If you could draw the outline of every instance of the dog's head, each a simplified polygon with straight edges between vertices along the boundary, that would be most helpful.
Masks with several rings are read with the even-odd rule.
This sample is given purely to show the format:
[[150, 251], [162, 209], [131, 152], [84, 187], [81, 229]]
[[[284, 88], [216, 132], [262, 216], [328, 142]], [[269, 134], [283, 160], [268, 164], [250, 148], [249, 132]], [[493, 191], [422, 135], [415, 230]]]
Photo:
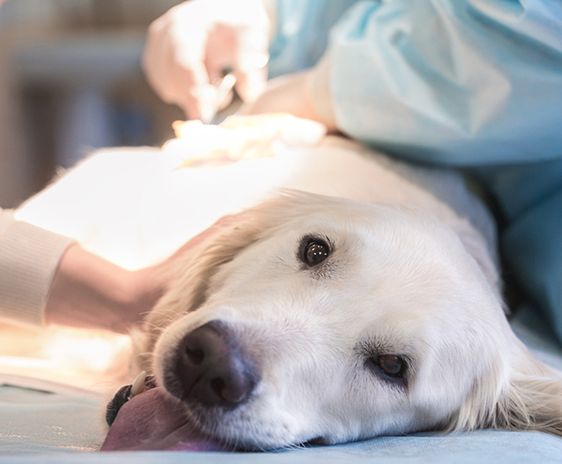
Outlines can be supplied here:
[[413, 211], [306, 194], [285, 194], [244, 214], [242, 220], [201, 245], [174, 270], [178, 279], [148, 318], [152, 367], [160, 384], [172, 395], [182, 400], [186, 411], [202, 430], [216, 438], [248, 448], [275, 448], [317, 439], [329, 444], [381, 435], [432, 429], [469, 429], [481, 427], [535, 428], [560, 433], [562, 427], [561, 384], [553, 372], [533, 360], [509, 328], [495, 284], [489, 281], [492, 265], [485, 254], [476, 257], [464, 237], [451, 228]]

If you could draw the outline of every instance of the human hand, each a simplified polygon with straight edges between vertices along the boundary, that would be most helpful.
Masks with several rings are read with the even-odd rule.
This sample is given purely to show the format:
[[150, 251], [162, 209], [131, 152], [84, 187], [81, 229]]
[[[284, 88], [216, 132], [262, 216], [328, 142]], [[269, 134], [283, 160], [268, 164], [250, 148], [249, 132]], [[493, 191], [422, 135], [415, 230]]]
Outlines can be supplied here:
[[336, 130], [336, 122], [330, 101], [330, 97], [327, 85], [327, 68], [323, 65], [311, 70], [279, 77], [270, 81], [264, 92], [253, 102], [245, 104], [240, 110], [239, 114], [247, 115], [263, 113], [289, 113], [299, 117], [314, 120], [321, 123], [330, 131]]
[[149, 82], [160, 97], [166, 102], [179, 105], [190, 119], [210, 120], [221, 104], [217, 87], [225, 69], [231, 69], [236, 78], [236, 88], [243, 101], [254, 101], [266, 84], [269, 37], [271, 25], [263, 0], [191, 0], [172, 8], [150, 25], [143, 60], [143, 67]]
[[128, 271], [88, 252], [76, 244], [70, 246], [62, 257], [52, 282], [45, 309], [45, 323], [95, 329], [102, 329], [120, 333], [126, 333], [135, 326], [141, 325], [144, 319], [166, 290], [169, 284], [169, 275], [165, 271], [173, 262], [222, 229], [237, 220], [237, 216], [226, 216], [188, 242], [169, 258], [159, 264], [136, 271]]

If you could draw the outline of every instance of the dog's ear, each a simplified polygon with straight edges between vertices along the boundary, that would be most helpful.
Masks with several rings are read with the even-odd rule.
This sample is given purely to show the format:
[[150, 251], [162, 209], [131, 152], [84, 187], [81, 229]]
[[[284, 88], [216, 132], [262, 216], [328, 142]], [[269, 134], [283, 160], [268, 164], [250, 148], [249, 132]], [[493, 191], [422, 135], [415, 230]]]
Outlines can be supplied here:
[[514, 372], [504, 393], [500, 398], [496, 407], [495, 416], [495, 427], [513, 430], [536, 430], [562, 436], [562, 374], [544, 365], [529, 356], [529, 363]]
[[562, 374], [536, 360], [518, 341], [519, 348], [514, 367], [494, 367], [475, 384], [465, 403], [454, 416], [448, 428], [450, 430], [470, 430], [486, 428], [506, 429], [516, 431], [535, 430], [562, 436]]
[[256, 219], [251, 213], [245, 213], [237, 222], [221, 227], [221, 229], [192, 248], [188, 250], [164, 271], [167, 275], [167, 280], [171, 283], [168, 290], [148, 316], [146, 322], [150, 327], [149, 331], [153, 333], [165, 328], [179, 317], [198, 308], [205, 302], [213, 276], [217, 273], [219, 267], [233, 260], [236, 255], [242, 250], [258, 239], [259, 229]]
[[185, 314], [199, 308], [208, 297], [212, 284], [216, 282], [213, 278], [221, 266], [233, 260], [241, 251], [257, 241], [267, 237], [282, 223], [297, 210], [296, 205], [301, 200], [297, 193], [281, 192], [280, 194], [238, 215], [226, 225], [219, 228], [218, 231], [188, 250], [164, 271], [170, 276], [167, 280], [172, 282], [169, 289], [147, 317], [145, 334], [151, 339], [143, 344], [145, 351], [149, 351], [163, 329]]

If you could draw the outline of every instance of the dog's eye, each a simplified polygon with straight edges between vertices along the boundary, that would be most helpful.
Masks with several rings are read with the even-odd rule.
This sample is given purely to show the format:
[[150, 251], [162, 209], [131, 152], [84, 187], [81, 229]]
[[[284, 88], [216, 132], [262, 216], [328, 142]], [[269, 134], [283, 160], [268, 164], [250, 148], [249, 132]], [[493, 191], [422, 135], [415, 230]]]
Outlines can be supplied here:
[[407, 369], [407, 364], [403, 358], [397, 355], [389, 354], [383, 354], [368, 359], [368, 365], [377, 372], [382, 374], [387, 377], [393, 379], [403, 379]]
[[403, 359], [396, 355], [381, 355], [377, 358], [379, 367], [383, 370], [385, 374], [394, 377], [402, 377], [404, 373], [405, 367], [405, 363]]
[[322, 262], [330, 255], [331, 251], [330, 245], [323, 239], [316, 237], [305, 237], [301, 243], [299, 255], [301, 261], [310, 267], [314, 267]]

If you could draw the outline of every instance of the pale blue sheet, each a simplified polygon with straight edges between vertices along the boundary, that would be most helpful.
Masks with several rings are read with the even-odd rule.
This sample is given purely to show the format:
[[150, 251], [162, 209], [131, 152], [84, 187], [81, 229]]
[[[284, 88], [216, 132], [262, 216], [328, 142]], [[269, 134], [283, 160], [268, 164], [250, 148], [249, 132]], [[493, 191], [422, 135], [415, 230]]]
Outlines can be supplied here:
[[538, 433], [513, 433], [498, 431], [490, 432], [486, 431], [452, 436], [435, 436], [419, 435], [408, 437], [386, 437], [364, 442], [326, 448], [327, 447], [272, 453], [187, 453], [175, 452], [139, 452], [84, 454], [57, 454], [45, 456], [36, 455], [0, 457], [0, 463], [13, 464], [60, 464], [78, 462], [85, 464], [95, 463], [112, 464], [143, 464], [148, 463], [177, 464], [182, 463], [205, 464], [248, 464], [259, 463], [282, 464], [312, 464], [409, 463], [432, 464], [449, 463], [460, 464], [493, 462], [494, 464], [537, 463], [543, 464], [560, 463], [562, 458], [562, 439]]

